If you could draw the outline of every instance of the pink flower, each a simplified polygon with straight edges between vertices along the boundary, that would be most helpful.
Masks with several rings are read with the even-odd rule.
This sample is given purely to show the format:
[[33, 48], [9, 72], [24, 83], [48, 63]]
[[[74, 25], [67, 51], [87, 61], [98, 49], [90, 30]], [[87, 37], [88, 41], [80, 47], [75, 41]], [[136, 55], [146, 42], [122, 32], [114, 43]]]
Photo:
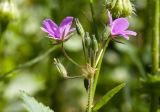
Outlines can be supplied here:
[[127, 19], [123, 18], [119, 18], [114, 20], [113, 22], [112, 17], [112, 16], [108, 10], [109, 24], [110, 22], [111, 31], [111, 35], [112, 37], [121, 36], [128, 40], [129, 40], [129, 35], [135, 36], [138, 34], [136, 32], [129, 30], [127, 30], [129, 26], [129, 23]]
[[70, 32], [71, 34], [74, 30], [75, 32], [75, 28], [71, 28], [73, 19], [73, 17], [68, 17], [70, 16], [66, 17], [61, 23], [60, 26], [59, 26], [50, 19], [46, 19], [43, 21], [41, 29], [45, 32], [49, 34], [49, 36], [52, 36], [50, 37], [56, 40], [64, 40], [68, 39]]

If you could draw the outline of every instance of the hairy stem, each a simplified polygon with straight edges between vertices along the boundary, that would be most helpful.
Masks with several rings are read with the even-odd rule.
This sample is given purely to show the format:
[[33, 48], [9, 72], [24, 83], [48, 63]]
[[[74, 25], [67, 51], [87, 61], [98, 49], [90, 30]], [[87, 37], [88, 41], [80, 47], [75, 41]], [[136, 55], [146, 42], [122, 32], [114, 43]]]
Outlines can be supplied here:
[[103, 49], [103, 51], [101, 55], [96, 69], [97, 69], [95, 75], [94, 83], [93, 88], [93, 93], [92, 91], [93, 95], [92, 96], [94, 97], [97, 84], [98, 80], [101, 67], [102, 62], [106, 49], [107, 48], [110, 41], [110, 38], [108, 38]]
[[94, 78], [93, 74], [90, 75], [92, 75], [89, 79], [89, 85], [88, 98], [88, 105], [87, 112], [92, 112], [93, 98], [92, 94], [93, 95], [92, 91], [93, 93], [93, 86]]
[[103, 58], [107, 47], [110, 41], [110, 39], [109, 37], [105, 44], [102, 50], [102, 53], [99, 54], [101, 54], [99, 60], [98, 58], [99, 62], [98, 60], [98, 65], [96, 64], [97, 62], [95, 61], [92, 67], [97, 69], [95, 74], [91, 74], [91, 78], [89, 78], [89, 85], [88, 100], [88, 107], [87, 112], [92, 112], [92, 109], [94, 97], [97, 84], [99, 76], [100, 71]]

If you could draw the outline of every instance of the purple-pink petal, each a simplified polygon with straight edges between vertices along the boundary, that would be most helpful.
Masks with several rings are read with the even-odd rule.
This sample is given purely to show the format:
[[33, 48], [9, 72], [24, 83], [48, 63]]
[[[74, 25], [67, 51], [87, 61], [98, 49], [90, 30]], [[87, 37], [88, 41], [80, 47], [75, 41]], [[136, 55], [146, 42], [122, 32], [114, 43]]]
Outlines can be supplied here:
[[113, 35], [117, 35], [128, 29], [129, 25], [129, 23], [127, 19], [123, 18], [117, 18], [119, 19], [114, 20], [111, 27], [111, 32]]
[[56, 39], [60, 38], [60, 32], [58, 31], [58, 27], [53, 21], [49, 19], [45, 19], [42, 24], [42, 25], [41, 29], [45, 32], [47, 33], [52, 37]]
[[129, 35], [136, 36], [138, 34], [136, 32], [128, 30], [127, 30], [123, 32], [125, 35]]
[[[68, 36], [66, 35], [70, 32], [71, 24], [72, 26], [73, 17], [68, 16], [68, 17], [65, 18], [62, 22], [59, 27], [59, 30], [61, 34], [62, 37], [62, 35], [65, 36]], [[64, 32], [64, 35], [63, 35], [63, 34]]]

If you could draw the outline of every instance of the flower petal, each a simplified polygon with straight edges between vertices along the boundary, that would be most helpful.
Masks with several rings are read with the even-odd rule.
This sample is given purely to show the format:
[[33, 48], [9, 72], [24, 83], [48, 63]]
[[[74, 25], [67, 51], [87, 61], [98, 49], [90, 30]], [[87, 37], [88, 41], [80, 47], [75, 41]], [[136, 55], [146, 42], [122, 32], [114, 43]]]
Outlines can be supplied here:
[[60, 30], [61, 36], [62, 36], [64, 32], [65, 30], [65, 32], [64, 36], [68, 36], [66, 35], [70, 32], [71, 24], [72, 26], [73, 17], [68, 16], [68, 17], [65, 18], [62, 22], [59, 27], [59, 32]]
[[110, 12], [109, 10], [108, 13], [108, 14], [110, 26], [112, 26], [112, 22], [113, 22], [111, 13]]
[[123, 34], [130, 35], [136, 36], [138, 34], [136, 32], [128, 30], [127, 30], [123, 32], [125, 33]]
[[60, 38], [60, 32], [58, 30], [58, 26], [50, 19], [45, 19], [42, 24], [42, 25], [41, 29], [45, 32], [47, 33], [54, 38]]
[[116, 35], [123, 34], [121, 33], [128, 29], [129, 25], [129, 23], [127, 19], [123, 18], [119, 18], [115, 20], [114, 20], [112, 24], [111, 31], [112, 36], [113, 35]]

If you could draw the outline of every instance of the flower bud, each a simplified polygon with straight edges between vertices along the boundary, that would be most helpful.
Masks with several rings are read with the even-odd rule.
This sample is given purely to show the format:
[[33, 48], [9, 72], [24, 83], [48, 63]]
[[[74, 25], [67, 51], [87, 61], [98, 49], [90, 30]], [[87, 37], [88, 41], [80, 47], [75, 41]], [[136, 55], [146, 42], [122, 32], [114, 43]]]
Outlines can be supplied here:
[[106, 0], [106, 8], [111, 11], [113, 17], [123, 17], [130, 16], [132, 13], [134, 9], [132, 6], [132, 2], [131, 4], [130, 0]]
[[[118, 17], [120, 17], [122, 15], [123, 9], [123, 5], [122, 0], [117, 0], [117, 1], [113, 9], [113, 16], [116, 15]], [[116, 14], [114, 14], [114, 13], [115, 13]]]
[[64, 66], [63, 65], [58, 59], [54, 58], [54, 63], [56, 66], [59, 72], [64, 78], [67, 77], [67, 72]]
[[125, 17], [131, 15], [134, 10], [134, 7], [133, 7], [131, 2], [128, 0], [122, 0], [123, 2], [123, 8], [124, 6], [123, 11], [124, 12], [123, 15]]
[[85, 39], [85, 47], [88, 48], [90, 47], [91, 43], [91, 39], [88, 32], [86, 32]]
[[108, 26], [107, 25], [103, 31], [102, 36], [103, 40], [107, 40], [110, 34], [111, 30], [112, 29]]
[[78, 19], [75, 19], [76, 25], [76, 29], [78, 34], [82, 37], [86, 36], [85, 35], [85, 32], [82, 25], [81, 24]]
[[13, 3], [8, 1], [4, 1], [0, 3], [0, 23], [3, 22], [4, 23], [5, 22], [6, 23], [10, 21], [15, 19], [16, 17], [16, 11], [15, 7]]
[[96, 52], [98, 51], [98, 43], [94, 34], [92, 37], [92, 43], [93, 51]]

